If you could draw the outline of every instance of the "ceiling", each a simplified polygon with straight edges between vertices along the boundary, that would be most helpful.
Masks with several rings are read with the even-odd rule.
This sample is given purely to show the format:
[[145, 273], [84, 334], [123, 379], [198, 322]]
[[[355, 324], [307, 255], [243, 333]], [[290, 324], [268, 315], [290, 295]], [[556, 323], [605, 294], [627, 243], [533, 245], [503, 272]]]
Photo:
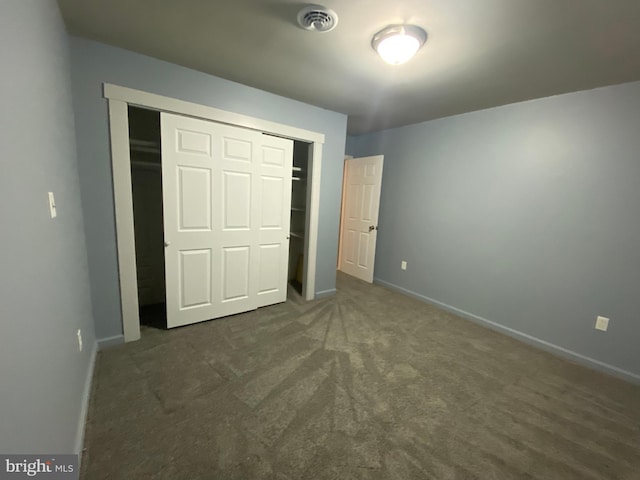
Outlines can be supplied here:
[[[147, 55], [348, 115], [348, 134], [358, 134], [546, 96], [636, 80], [640, 80], [640, 0], [376, 0], [327, 0], [316, 2], [334, 10], [340, 19], [336, 28], [328, 33], [307, 32], [296, 25], [297, 12], [310, 1], [284, 0], [58, 0], [70, 33]], [[398, 66], [386, 65], [371, 48], [371, 37], [386, 25], [409, 22], [425, 28], [430, 38], [411, 62]]]

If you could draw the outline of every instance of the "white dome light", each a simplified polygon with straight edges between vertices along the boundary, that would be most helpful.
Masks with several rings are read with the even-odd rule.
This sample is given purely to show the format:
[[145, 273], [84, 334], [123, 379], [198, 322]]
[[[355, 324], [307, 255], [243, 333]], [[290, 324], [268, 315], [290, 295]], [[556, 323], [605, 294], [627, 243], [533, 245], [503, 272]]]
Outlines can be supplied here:
[[426, 41], [427, 35], [425, 31], [419, 27], [411, 25], [394, 25], [386, 28], [376, 34], [373, 38], [372, 45], [384, 61], [390, 64], [395, 65], [403, 64], [412, 58]]

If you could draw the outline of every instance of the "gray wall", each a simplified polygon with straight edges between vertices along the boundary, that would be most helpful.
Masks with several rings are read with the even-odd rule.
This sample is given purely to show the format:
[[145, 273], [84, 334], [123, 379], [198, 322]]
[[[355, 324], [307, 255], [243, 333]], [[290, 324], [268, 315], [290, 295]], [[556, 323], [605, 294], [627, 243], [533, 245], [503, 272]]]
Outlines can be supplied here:
[[[640, 381], [640, 185], [640, 82], [636, 82], [531, 101], [351, 138], [346, 149], [357, 156], [385, 154], [385, 162], [375, 272], [376, 279], [462, 311], [476, 319], [484, 319], [634, 375]], [[612, 319], [607, 334], [593, 330], [597, 314]], [[407, 272], [400, 269], [401, 259], [408, 262]]]
[[72, 69], [74, 104], [76, 114], [79, 163], [94, 309], [97, 338], [107, 338], [122, 334], [122, 326], [117, 269], [107, 104], [102, 97], [102, 83], [106, 82], [176, 98], [294, 126], [325, 134], [320, 201], [318, 255], [316, 281], [316, 292], [335, 289], [335, 267], [336, 263], [342, 168], [346, 134], [346, 116], [298, 102], [162, 61], [80, 38], [72, 38]]
[[[82, 413], [95, 342], [91, 309], [86, 252], [77, 167], [71, 90], [68, 39], [55, 2], [36, 0], [0, 2], [0, 90], [1, 94], [0, 133], [0, 323], [0, 453], [74, 453], [84, 427]], [[54, 191], [59, 215], [53, 221], [49, 216], [47, 191]], [[76, 342], [76, 329], [83, 329], [85, 350], [79, 354]]]

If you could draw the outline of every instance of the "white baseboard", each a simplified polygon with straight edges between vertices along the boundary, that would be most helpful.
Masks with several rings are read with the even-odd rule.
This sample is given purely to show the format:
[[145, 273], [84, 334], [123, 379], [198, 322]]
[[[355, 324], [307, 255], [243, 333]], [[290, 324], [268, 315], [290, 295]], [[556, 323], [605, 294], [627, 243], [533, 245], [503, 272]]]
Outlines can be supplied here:
[[87, 418], [91, 394], [92, 381], [98, 348], [97, 342], [94, 342], [90, 357], [89, 364], [87, 370], [80, 412], [76, 437], [75, 451], [79, 456], [79, 462], [81, 461], [84, 442], [84, 437]]
[[640, 384], [640, 375], [578, 353], [503, 325], [430, 298], [394, 284], [375, 277], [374, 283], [384, 286], [388, 288], [405, 294], [416, 299], [429, 303], [456, 314], [462, 317], [512, 337], [541, 349], [573, 361], [584, 366], [607, 373], [635, 384]]
[[327, 290], [319, 291], [315, 293], [315, 300], [328, 297], [336, 294], [336, 290], [335, 288]]
[[104, 338], [97, 340], [98, 347], [99, 351], [109, 347], [120, 345], [126, 342], [124, 340], [124, 336], [123, 334]]

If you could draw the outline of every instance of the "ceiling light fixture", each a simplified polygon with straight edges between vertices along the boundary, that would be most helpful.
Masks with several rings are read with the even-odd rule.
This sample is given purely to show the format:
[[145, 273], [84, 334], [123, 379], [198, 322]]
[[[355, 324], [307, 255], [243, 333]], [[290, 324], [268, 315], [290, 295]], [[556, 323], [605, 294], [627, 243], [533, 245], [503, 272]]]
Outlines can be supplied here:
[[375, 35], [372, 40], [372, 46], [382, 58], [386, 62], [393, 65], [397, 65], [405, 63], [413, 57], [426, 41], [427, 37], [427, 33], [420, 27], [413, 25], [391, 25], [382, 30]]

